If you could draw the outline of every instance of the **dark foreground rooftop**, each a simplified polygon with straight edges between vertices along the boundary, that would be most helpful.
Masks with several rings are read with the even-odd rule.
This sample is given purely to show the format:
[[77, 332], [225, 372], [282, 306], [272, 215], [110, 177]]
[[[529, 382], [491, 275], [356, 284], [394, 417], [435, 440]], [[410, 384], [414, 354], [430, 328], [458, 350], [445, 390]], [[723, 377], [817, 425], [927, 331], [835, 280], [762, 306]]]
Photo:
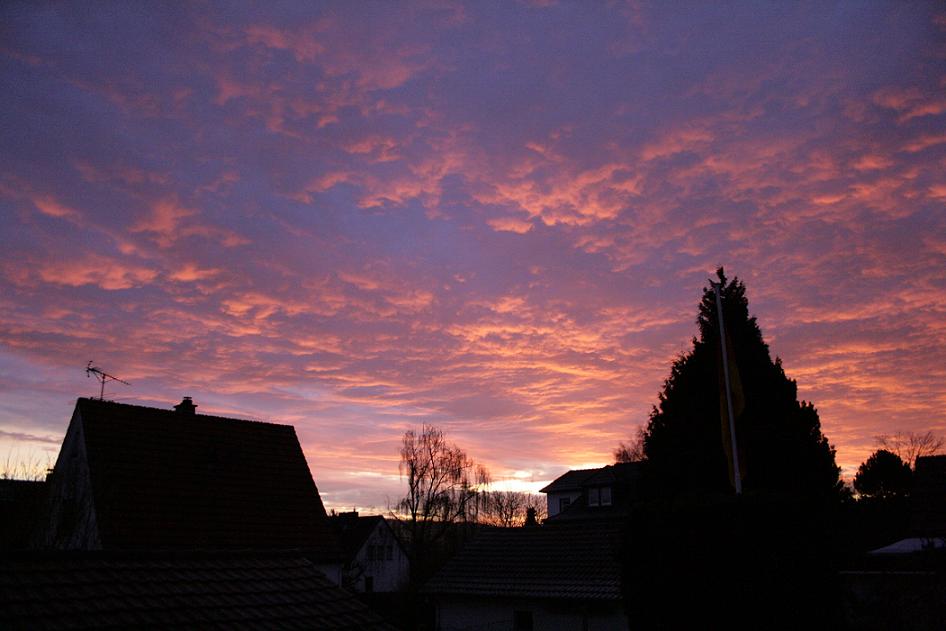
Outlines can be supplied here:
[[0, 558], [0, 629], [178, 628], [227, 629], [388, 629], [392, 628], [349, 593], [332, 585], [307, 559], [288, 553], [96, 553], [23, 554]]

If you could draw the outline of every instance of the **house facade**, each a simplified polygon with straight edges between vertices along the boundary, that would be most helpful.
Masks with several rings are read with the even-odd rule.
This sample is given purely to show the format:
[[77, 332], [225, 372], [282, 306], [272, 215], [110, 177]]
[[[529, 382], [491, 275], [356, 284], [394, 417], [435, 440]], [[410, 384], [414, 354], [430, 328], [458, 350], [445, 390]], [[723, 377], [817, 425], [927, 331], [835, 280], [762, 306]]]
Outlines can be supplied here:
[[330, 516], [329, 520], [344, 552], [343, 586], [361, 593], [399, 592], [406, 588], [409, 578], [409, 557], [388, 522], [382, 515], [360, 516], [355, 511]]

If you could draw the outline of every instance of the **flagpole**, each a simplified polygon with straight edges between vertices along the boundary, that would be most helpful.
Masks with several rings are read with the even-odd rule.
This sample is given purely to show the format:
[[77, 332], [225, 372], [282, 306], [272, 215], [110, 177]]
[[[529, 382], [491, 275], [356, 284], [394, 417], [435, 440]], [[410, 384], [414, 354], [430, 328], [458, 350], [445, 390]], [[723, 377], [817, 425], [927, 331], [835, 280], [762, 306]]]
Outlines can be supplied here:
[[719, 284], [710, 281], [715, 293], [720, 333], [720, 339], [728, 415], [731, 442], [732, 456], [733, 480], [737, 496], [742, 494], [742, 484], [738, 453], [733, 405], [731, 391], [728, 358], [726, 343], [722, 303]]

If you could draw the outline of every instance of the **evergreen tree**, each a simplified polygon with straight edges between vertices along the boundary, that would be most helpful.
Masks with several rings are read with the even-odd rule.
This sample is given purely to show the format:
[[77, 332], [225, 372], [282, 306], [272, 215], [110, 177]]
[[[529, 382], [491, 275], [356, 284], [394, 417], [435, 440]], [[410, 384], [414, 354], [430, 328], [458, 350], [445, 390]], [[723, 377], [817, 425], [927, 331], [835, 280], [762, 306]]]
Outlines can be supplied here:
[[863, 497], [887, 498], [908, 495], [912, 482], [912, 471], [907, 463], [903, 462], [898, 455], [884, 449], [880, 449], [873, 453], [866, 462], [861, 464], [855, 477], [853, 483], [855, 490]]
[[[736, 421], [738, 447], [744, 466], [744, 492], [771, 491], [805, 497], [837, 497], [843, 489], [834, 457], [834, 451], [821, 431], [818, 413], [811, 403], [797, 401], [797, 384], [786, 376], [779, 359], [772, 360], [755, 318], [749, 316], [744, 284], [735, 278], [729, 283], [721, 267], [718, 271], [726, 334], [731, 343], [730, 363], [737, 366], [744, 405]], [[704, 289], [697, 320], [700, 336], [693, 339], [693, 349], [676, 360], [659, 396], [659, 404], [653, 408], [644, 437], [643, 446], [652, 488], [661, 495], [683, 495], [732, 492], [721, 432], [721, 373], [719, 324], [714, 290], [710, 287]]]

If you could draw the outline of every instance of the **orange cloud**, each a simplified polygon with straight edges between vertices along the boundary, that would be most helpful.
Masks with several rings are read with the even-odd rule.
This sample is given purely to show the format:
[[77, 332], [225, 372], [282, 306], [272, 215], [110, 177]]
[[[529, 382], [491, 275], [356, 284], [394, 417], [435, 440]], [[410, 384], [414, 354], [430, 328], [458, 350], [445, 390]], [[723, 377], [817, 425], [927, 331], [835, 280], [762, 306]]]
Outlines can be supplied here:
[[39, 264], [36, 271], [40, 279], [46, 283], [73, 286], [94, 285], [106, 290], [126, 289], [147, 284], [154, 280], [159, 274], [156, 270], [97, 255], [87, 255], [63, 261], [49, 261]]

